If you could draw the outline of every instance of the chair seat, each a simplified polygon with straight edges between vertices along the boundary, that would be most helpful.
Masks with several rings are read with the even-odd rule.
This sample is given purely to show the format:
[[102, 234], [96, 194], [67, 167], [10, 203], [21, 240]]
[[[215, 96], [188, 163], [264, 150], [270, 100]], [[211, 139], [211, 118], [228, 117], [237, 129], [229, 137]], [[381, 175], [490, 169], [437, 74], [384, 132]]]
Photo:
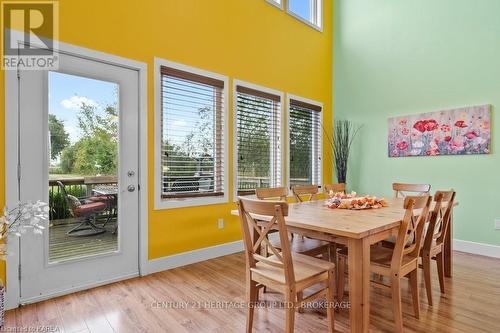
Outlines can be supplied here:
[[431, 257], [435, 257], [434, 256], [442, 251], [443, 251], [443, 245], [445, 244], [439, 244], [438, 245], [437, 240], [433, 239], [431, 243], [431, 245], [429, 249], [423, 248], [420, 251], [420, 256], [424, 256], [422, 255], [427, 251], [430, 253]]
[[[292, 258], [296, 284], [327, 272], [330, 270], [335, 270], [335, 264], [331, 263], [327, 261], [308, 256], [297, 253], [292, 253]], [[273, 266], [264, 262], [258, 262], [255, 268], [251, 268], [252, 273], [257, 274], [280, 284], [286, 284], [284, 270], [279, 267]], [[269, 257], [270, 260], [278, 261], [279, 259], [274, 255]]]
[[90, 213], [97, 212], [105, 210], [107, 206], [104, 202], [92, 202], [94, 203], [83, 204], [73, 209], [73, 213], [77, 216], [81, 216]]
[[[382, 241], [387, 244], [392, 244], [394, 247], [394, 245], [396, 242], [397, 237], [395, 236], [390, 236], [386, 239]], [[409, 245], [413, 243], [414, 239], [414, 237], [412, 236], [410, 236], [407, 241], [406, 245]]]
[[[289, 237], [291, 251], [297, 253], [308, 255], [312, 255], [315, 256], [327, 252], [329, 244], [328, 242], [312, 239], [305, 237], [299, 237], [296, 235], [293, 237]], [[281, 244], [279, 239], [270, 242], [276, 249], [281, 249]]]
[[[375, 244], [371, 246], [370, 252], [370, 256], [371, 264], [385, 267], [389, 268], [391, 264], [392, 258], [394, 251], [393, 249], [381, 246]], [[338, 255], [346, 257], [348, 256], [348, 251], [347, 247], [338, 250]], [[404, 255], [402, 262], [402, 266], [404, 266], [412, 261], [409, 255]]]
[[[382, 245], [387, 248], [393, 249], [395, 245], [396, 238], [395, 236], [391, 236], [386, 239], [382, 241]], [[433, 239], [431, 243], [430, 249], [431, 255], [433, 255], [441, 250], [441, 245], [438, 245], [436, 239]], [[425, 241], [425, 236], [428, 230], [429, 223], [424, 225], [424, 229], [423, 236], [424, 234], [424, 239]], [[406, 245], [410, 244], [413, 240], [412, 236], [408, 241]], [[422, 248], [420, 252], [420, 256], [424, 250], [424, 248]], [[425, 244], [422, 246], [425, 247]]]

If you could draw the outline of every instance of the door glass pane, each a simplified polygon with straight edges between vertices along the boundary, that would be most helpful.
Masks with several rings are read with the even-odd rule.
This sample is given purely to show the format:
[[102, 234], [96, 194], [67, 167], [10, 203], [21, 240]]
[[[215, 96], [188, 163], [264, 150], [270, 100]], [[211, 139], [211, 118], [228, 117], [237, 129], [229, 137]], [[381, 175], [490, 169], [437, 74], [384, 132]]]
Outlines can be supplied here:
[[118, 164], [118, 102], [119, 88], [118, 84], [57, 72], [48, 72], [48, 94], [49, 186], [50, 223], [49, 230], [48, 259], [49, 263], [65, 261], [112, 252], [118, 250], [118, 218], [117, 214], [118, 190], [117, 176]]

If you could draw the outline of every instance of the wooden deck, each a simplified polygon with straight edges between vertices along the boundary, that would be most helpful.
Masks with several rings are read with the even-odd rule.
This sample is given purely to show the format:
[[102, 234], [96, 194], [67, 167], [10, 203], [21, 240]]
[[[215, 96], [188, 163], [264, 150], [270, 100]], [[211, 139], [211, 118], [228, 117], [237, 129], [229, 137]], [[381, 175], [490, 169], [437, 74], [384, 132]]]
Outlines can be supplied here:
[[117, 234], [113, 234], [116, 224], [116, 220], [114, 221], [110, 221], [106, 226], [106, 232], [98, 235], [82, 237], [70, 237], [65, 233], [75, 226], [79, 223], [54, 223], [49, 229], [49, 262], [59, 262], [110, 252], [117, 251], [118, 247]]

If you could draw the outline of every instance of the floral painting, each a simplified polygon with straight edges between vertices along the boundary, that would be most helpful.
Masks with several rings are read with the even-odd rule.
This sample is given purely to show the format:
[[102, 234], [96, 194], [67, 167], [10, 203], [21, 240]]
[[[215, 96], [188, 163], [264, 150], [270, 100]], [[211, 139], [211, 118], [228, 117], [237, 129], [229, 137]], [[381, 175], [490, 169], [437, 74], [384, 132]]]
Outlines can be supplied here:
[[490, 153], [490, 121], [491, 105], [483, 105], [421, 114], [394, 118], [389, 118], [388, 151], [389, 157], [424, 156], [486, 154]]

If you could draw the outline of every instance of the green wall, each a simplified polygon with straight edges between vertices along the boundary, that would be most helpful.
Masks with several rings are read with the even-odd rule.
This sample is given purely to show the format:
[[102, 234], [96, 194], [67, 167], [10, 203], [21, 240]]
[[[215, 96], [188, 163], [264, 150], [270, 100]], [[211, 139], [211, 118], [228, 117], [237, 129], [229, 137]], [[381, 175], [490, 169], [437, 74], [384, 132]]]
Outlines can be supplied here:
[[[500, 245], [500, 230], [494, 230], [494, 218], [500, 219], [500, 166], [499, 137], [496, 130], [500, 125], [500, 118], [495, 114], [500, 107], [500, 0], [336, 0], [334, 11], [334, 114], [336, 119], [350, 119], [364, 125], [354, 147], [348, 175], [349, 187], [361, 193], [391, 195], [391, 183], [395, 181], [431, 183], [434, 190], [455, 188], [460, 203], [455, 212], [454, 239]], [[411, 114], [479, 104], [492, 104], [492, 151], [491, 155], [387, 158], [387, 117]]]

